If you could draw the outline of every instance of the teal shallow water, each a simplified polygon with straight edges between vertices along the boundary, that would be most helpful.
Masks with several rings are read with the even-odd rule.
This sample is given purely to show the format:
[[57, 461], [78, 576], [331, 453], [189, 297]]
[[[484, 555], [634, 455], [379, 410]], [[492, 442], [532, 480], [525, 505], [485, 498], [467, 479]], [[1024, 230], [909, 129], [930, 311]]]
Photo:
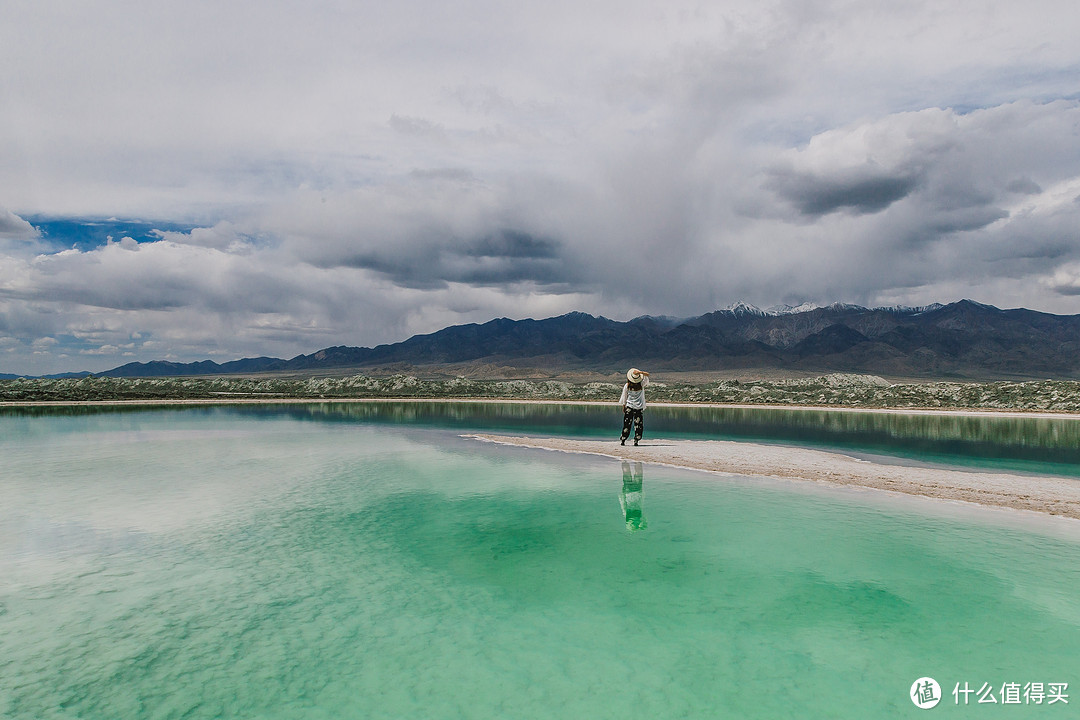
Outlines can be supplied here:
[[776, 482], [732, 479], [650, 466], [624, 469], [619, 462], [471, 443], [444, 429], [311, 420], [284, 414], [197, 410], [0, 419], [0, 716], [16, 718], [112, 718], [873, 717], [920, 716], [906, 694], [916, 677], [934, 676], [946, 693], [936, 712], [952, 716], [1069, 717], [1080, 698], [1051, 706], [953, 705], [953, 683], [1058, 682], [1080, 683], [1080, 535], [1071, 523], [1024, 523], [1007, 513]]

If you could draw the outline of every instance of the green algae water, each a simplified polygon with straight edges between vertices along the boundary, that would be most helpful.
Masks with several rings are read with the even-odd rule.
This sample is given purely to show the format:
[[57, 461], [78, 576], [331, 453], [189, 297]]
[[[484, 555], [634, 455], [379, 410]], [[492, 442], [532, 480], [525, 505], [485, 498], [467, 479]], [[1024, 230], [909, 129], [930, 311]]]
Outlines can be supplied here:
[[[909, 697], [912, 682], [927, 675], [940, 683], [941, 703], [930, 712], [959, 717], [1074, 717], [1080, 695], [1051, 703], [1050, 686], [1070, 696], [1080, 687], [1080, 533], [1075, 522], [853, 490], [710, 474], [479, 443], [458, 437], [472, 425], [452, 418], [418, 425], [286, 407], [61, 414], [7, 413], [0, 424], [0, 718], [849, 718], [923, 716]], [[590, 433], [572, 418], [520, 421]], [[1045, 697], [1035, 704], [1030, 683], [1042, 683]]]

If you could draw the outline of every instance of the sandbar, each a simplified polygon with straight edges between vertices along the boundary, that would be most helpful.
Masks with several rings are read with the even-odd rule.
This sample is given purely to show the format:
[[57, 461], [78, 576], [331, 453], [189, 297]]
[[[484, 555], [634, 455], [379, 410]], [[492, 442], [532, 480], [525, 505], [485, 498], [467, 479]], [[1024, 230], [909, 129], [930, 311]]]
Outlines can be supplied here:
[[911, 495], [1028, 511], [1080, 519], [1080, 479], [987, 471], [977, 471], [877, 462], [840, 453], [807, 448], [718, 440], [648, 439], [639, 446], [621, 446], [617, 440], [594, 440], [557, 437], [527, 437], [486, 434], [470, 434], [465, 437], [492, 443], [573, 453], [580, 453], [701, 470], [728, 475], [778, 478], [901, 493]]

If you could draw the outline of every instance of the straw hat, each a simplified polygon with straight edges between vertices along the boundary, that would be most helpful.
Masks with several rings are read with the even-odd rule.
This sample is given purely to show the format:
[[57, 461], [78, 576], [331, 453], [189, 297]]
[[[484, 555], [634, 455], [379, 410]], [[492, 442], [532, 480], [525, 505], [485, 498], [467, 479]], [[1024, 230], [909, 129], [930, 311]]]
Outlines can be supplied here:
[[631, 368], [627, 373], [627, 378], [629, 382], [634, 383], [641, 383], [644, 377], [643, 373], [636, 368]]

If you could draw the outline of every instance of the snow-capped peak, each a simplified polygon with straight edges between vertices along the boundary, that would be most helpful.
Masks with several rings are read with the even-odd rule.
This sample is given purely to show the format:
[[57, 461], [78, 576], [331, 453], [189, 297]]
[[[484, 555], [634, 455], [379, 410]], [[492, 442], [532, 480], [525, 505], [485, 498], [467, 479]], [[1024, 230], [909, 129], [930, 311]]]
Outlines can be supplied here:
[[782, 315], [797, 314], [817, 309], [822, 306], [815, 303], [807, 301], [795, 306], [785, 304], [775, 305], [765, 310], [765, 313], [769, 315]]
[[920, 314], [933, 311], [945, 306], [937, 302], [929, 305], [919, 306], [895, 305], [876, 307], [875, 310], [879, 310], [905, 314]]
[[751, 315], [764, 316], [768, 314], [754, 305], [739, 301], [723, 308], [723, 311], [731, 313], [735, 315]]
[[879, 306], [872, 308], [850, 303], [836, 302], [824, 305], [809, 301], [803, 302], [797, 305], [783, 304], [774, 305], [764, 310], [745, 302], [740, 301], [731, 304], [720, 310], [737, 316], [748, 315], [764, 317], [773, 316], [795, 315], [816, 310], [847, 311], [866, 311], [870, 310], [890, 312], [904, 314], [919, 314], [936, 310], [944, 306], [939, 303], [915, 307], [903, 305]]

